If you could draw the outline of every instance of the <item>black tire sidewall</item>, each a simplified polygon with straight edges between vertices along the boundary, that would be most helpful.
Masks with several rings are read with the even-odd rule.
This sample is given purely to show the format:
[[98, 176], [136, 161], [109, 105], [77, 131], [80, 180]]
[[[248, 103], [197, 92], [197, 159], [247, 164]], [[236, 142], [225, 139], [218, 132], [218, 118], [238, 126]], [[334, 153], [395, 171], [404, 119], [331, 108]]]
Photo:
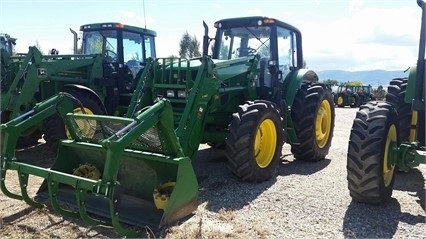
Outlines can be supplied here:
[[382, 102], [369, 102], [361, 107], [357, 114], [352, 127], [348, 145], [347, 164], [347, 172], [348, 186], [351, 196], [355, 201], [373, 204], [379, 204], [388, 201], [392, 194], [395, 177], [395, 168], [393, 172], [392, 178], [388, 186], [385, 185], [383, 175], [385, 150], [387, 135], [392, 124], [396, 127], [396, 131], [398, 134], [397, 114], [395, 109], [389, 104]]
[[[333, 98], [330, 91], [326, 89], [324, 85], [320, 83], [315, 83], [311, 84], [303, 84], [297, 94], [291, 110], [292, 118], [295, 130], [299, 143], [297, 144], [292, 144], [291, 150], [296, 159], [300, 159], [310, 161], [318, 161], [324, 159], [328, 153], [330, 148], [333, 135], [335, 116], [335, 111], [333, 102]], [[331, 121], [330, 130], [327, 142], [322, 148], [319, 147], [316, 140], [316, 118], [321, 105], [324, 100], [328, 101], [331, 112]]]
[[[257, 100], [255, 101], [241, 106], [239, 111], [233, 115], [233, 119], [229, 127], [230, 129], [230, 134], [225, 141], [227, 146], [226, 154], [229, 163], [228, 166], [232, 172], [244, 181], [260, 182], [272, 178], [276, 173], [277, 168], [280, 161], [281, 152], [283, 141], [283, 121], [276, 105], [268, 101]], [[274, 123], [277, 133], [275, 152], [271, 161], [266, 167], [262, 168], [257, 164], [254, 153], [255, 138], [260, 125], [265, 119], [269, 119]]]

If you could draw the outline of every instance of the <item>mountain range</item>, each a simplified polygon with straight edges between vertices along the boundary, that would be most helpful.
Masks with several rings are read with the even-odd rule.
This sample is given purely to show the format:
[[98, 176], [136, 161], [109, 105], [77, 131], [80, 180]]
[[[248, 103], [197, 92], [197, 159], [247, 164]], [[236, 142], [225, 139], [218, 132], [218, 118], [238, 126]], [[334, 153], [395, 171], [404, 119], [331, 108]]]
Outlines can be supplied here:
[[326, 70], [322, 71], [317, 71], [320, 81], [324, 81], [328, 79], [337, 81], [340, 83], [344, 83], [350, 81], [361, 81], [365, 85], [371, 85], [374, 89], [380, 85], [384, 87], [387, 86], [392, 79], [400, 77], [408, 77], [408, 71], [404, 72], [405, 71], [392, 71], [380, 70], [358, 71], [354, 71], [332, 70]]

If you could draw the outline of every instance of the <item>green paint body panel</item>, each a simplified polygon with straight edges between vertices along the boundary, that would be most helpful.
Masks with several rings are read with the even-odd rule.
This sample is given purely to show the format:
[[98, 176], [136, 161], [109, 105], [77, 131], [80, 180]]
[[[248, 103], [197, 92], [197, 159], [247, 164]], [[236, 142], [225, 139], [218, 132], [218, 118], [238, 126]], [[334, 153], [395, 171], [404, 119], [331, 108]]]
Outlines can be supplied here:
[[408, 80], [407, 84], [405, 97], [404, 99], [405, 103], [409, 103], [411, 104], [414, 98], [414, 94], [416, 86], [415, 81], [416, 83], [417, 75], [417, 66], [411, 66], [409, 72]]

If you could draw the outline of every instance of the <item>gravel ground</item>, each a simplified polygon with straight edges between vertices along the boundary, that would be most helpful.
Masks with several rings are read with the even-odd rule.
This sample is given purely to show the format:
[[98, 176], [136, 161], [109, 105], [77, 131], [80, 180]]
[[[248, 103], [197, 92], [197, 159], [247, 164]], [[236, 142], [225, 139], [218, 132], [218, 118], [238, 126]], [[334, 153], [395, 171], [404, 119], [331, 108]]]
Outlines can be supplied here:
[[[336, 108], [336, 121], [332, 146], [329, 154], [325, 160], [313, 163], [294, 160], [288, 145], [284, 145], [282, 163], [279, 168], [276, 179], [258, 184], [240, 182], [226, 167], [223, 151], [202, 145], [195, 166], [200, 185], [199, 207], [194, 214], [158, 235], [147, 234], [148, 237], [183, 238], [353, 238], [426, 238], [425, 187], [426, 165], [421, 165], [407, 173], [398, 172], [396, 176], [395, 187], [391, 201], [387, 205], [373, 206], [352, 202], [347, 188], [346, 173], [346, 159], [347, 145], [351, 126], [357, 109], [345, 108]], [[34, 209], [19, 201], [0, 195], [0, 238], [48, 238], [119, 237], [110, 227], [88, 227], [79, 219], [62, 218], [48, 209]], [[28, 156], [41, 155], [46, 161], [52, 156], [41, 147], [19, 153]], [[6, 181], [11, 187], [17, 188], [17, 182], [11, 179]], [[41, 182], [39, 178], [33, 178], [34, 185]], [[34, 186], [30, 190], [34, 194], [38, 187]]]

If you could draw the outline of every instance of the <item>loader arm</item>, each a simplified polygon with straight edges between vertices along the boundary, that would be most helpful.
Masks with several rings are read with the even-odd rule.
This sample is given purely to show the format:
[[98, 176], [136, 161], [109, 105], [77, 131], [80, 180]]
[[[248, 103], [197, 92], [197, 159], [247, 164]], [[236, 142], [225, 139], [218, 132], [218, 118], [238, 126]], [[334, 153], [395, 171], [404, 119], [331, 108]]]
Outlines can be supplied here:
[[[11, 119], [31, 109], [33, 103], [35, 99], [35, 93], [41, 91], [40, 94], [48, 94], [48, 92], [44, 92], [41, 86], [42, 82], [49, 82], [54, 81], [58, 83], [54, 87], [59, 87], [68, 83], [87, 85], [89, 79], [102, 78], [102, 59], [101, 55], [79, 55], [78, 57], [71, 55], [49, 55], [43, 56], [39, 50], [35, 47], [29, 47], [29, 51], [24, 58], [18, 71], [9, 87], [1, 96], [1, 112], [7, 110], [12, 112]], [[90, 67], [91, 69], [86, 76], [85, 67]], [[55, 59], [60, 57], [61, 60]], [[62, 89], [55, 89], [59, 91]]]
[[[207, 122], [215, 116], [212, 116], [212, 109], [221, 107], [223, 106], [212, 102], [227, 94], [242, 92], [247, 88], [247, 96], [250, 101], [256, 99], [255, 79], [258, 72], [257, 66], [259, 59], [259, 55], [237, 59], [227, 61], [220, 61], [214, 62], [210, 57], [206, 56], [198, 58], [187, 59], [159, 58], [154, 61], [148, 61], [138, 85], [133, 93], [131, 104], [125, 116], [128, 117], [142, 109], [151, 105], [149, 102], [153, 102], [159, 98], [170, 100], [173, 110], [173, 119], [176, 133], [185, 156], [194, 160], [200, 144], [203, 141]], [[236, 107], [227, 109], [231, 111], [230, 115], [237, 110], [238, 104]], [[175, 92], [182, 92], [177, 94], [185, 94], [185, 97], [178, 97]]]

